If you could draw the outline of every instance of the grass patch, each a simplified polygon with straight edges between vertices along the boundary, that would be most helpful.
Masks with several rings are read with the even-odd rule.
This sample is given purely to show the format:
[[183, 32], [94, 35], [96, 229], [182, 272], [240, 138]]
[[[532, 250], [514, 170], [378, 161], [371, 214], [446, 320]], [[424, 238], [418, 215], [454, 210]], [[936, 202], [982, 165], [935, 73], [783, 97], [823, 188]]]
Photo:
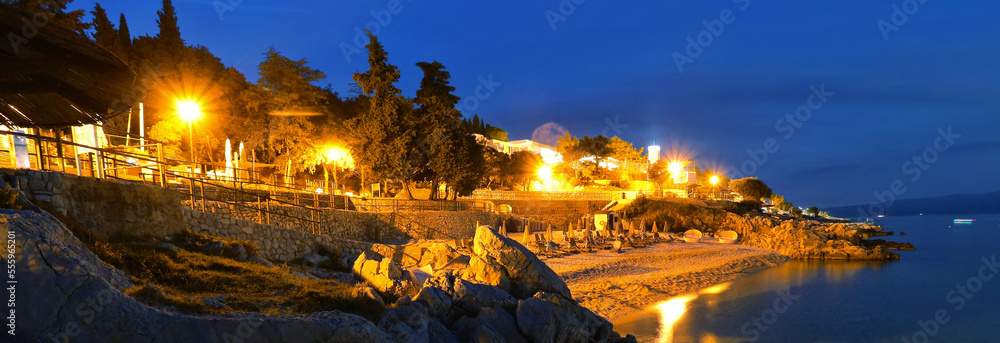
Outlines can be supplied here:
[[20, 194], [18, 190], [8, 187], [0, 187], [0, 208], [18, 210], [22, 210], [22, 206], [19, 203]]
[[[257, 312], [270, 315], [281, 314], [303, 314], [334, 310], [356, 314], [375, 320], [384, 309], [382, 305], [364, 296], [357, 286], [346, 285], [333, 280], [315, 280], [294, 275], [286, 268], [269, 268], [253, 263], [238, 262], [228, 258], [181, 250], [124, 239], [107, 241], [93, 241], [91, 249], [106, 263], [125, 272], [137, 286], [125, 293], [149, 304], [172, 307], [186, 313], [211, 314], [234, 312]], [[221, 309], [202, 300], [219, 296], [225, 297]]]
[[259, 253], [259, 249], [254, 242], [243, 240], [229, 240], [201, 233], [194, 232], [186, 228], [183, 232], [172, 237], [172, 243], [186, 250], [203, 253], [204, 254], [231, 258], [235, 258], [240, 255], [237, 251], [241, 249], [245, 252], [245, 256], [251, 256]]

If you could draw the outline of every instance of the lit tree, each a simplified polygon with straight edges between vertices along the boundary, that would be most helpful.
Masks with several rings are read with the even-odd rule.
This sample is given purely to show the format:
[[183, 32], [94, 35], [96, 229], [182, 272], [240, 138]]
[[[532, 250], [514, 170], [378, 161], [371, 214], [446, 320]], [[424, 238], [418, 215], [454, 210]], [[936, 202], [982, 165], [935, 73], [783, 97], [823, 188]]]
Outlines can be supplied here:
[[258, 85], [265, 93], [271, 115], [267, 127], [267, 145], [275, 157], [275, 163], [285, 165], [287, 175], [304, 170], [314, 171], [318, 161], [317, 153], [320, 149], [313, 144], [315, 127], [305, 116], [313, 114], [320, 110], [320, 106], [325, 100], [326, 92], [312, 84], [326, 76], [322, 72], [309, 67], [305, 59], [295, 61], [283, 56], [272, 47], [265, 54], [265, 58], [258, 68], [259, 76]]

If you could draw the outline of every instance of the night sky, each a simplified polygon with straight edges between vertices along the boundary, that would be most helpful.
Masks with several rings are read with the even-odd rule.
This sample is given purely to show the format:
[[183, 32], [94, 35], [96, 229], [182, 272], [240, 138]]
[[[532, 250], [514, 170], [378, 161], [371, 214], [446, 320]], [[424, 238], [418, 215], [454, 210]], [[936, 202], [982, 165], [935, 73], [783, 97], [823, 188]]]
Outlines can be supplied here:
[[[759, 2], [755, 0], [621, 1], [402, 1], [394, 8], [389, 1], [299, 1], [221, 0], [216, 3], [237, 5], [220, 13], [211, 1], [175, 1], [183, 38], [190, 44], [202, 45], [253, 80], [263, 53], [271, 46], [290, 58], [304, 58], [328, 76], [324, 83], [346, 95], [354, 72], [367, 69], [365, 52], [352, 54], [357, 29], [370, 23], [403, 75], [398, 87], [412, 97], [422, 76], [415, 62], [436, 60], [447, 66], [467, 117], [475, 113], [509, 132], [512, 139], [551, 137], [563, 128], [574, 135], [617, 135], [640, 146], [659, 142], [665, 152], [680, 151], [703, 167], [730, 167], [729, 176], [758, 176], [796, 205], [820, 207], [874, 202], [874, 192], [892, 192], [894, 180], [898, 197], [909, 198], [1000, 190], [1000, 27], [993, 16], [1000, 11], [1000, 2], [929, 0], [915, 8], [916, 0]], [[155, 35], [159, 1], [101, 1], [114, 23], [124, 11], [133, 35]], [[76, 0], [70, 7], [92, 10], [94, 1]], [[709, 44], [689, 47], [688, 37]], [[939, 129], [949, 131], [950, 137], [939, 139]], [[825, 103], [816, 95], [825, 89]]]

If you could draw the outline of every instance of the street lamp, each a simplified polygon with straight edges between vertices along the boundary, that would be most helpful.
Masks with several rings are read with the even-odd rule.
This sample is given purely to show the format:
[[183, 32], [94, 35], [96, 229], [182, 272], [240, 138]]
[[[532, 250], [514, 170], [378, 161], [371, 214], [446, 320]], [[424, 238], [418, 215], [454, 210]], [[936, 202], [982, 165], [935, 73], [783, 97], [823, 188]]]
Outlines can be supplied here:
[[716, 185], [719, 183], [720, 179], [718, 176], [719, 175], [713, 175], [710, 179], [710, 183], [712, 184], [713, 188], [713, 198], [717, 198], [716, 193]]
[[[327, 187], [330, 189], [331, 194], [335, 194], [339, 188], [337, 179], [338, 167], [345, 168], [354, 168], [354, 161], [350, 151], [345, 148], [338, 146], [329, 146], [324, 154], [328, 163], [333, 165], [334, 179], [333, 187], [330, 188], [328, 176], [326, 178]], [[324, 168], [324, 174], [326, 174], [326, 170]]]
[[197, 119], [201, 116], [201, 108], [196, 102], [189, 100], [176, 100], [175, 104], [179, 116], [188, 121], [189, 127], [190, 156], [192, 165], [191, 168], [190, 190], [191, 194], [191, 207], [194, 208], [194, 170], [196, 166], [194, 150], [195, 146], [193, 138], [193, 121]]
[[[179, 116], [188, 121], [189, 127], [189, 137], [191, 162], [194, 163], [195, 159], [193, 133], [193, 121], [201, 117], [201, 108], [196, 102], [189, 100], [177, 100], [176, 105]], [[194, 168], [192, 164], [192, 173]]]

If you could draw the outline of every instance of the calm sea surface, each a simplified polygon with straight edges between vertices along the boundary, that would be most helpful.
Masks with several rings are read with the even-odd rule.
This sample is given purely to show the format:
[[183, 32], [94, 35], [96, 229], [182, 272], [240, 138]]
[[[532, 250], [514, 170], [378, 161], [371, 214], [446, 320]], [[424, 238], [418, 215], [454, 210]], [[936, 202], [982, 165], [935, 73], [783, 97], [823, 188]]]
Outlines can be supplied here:
[[[988, 342], [1000, 342], [1000, 274], [993, 263], [1000, 254], [1000, 215], [952, 215], [938, 216], [889, 217], [880, 219], [886, 230], [896, 231], [897, 235], [883, 238], [914, 243], [918, 251], [900, 251], [900, 261], [873, 263], [851, 262], [807, 262], [795, 261], [728, 283], [665, 301], [615, 322], [615, 330], [623, 334], [632, 333], [642, 342]], [[977, 219], [971, 224], [954, 224], [953, 219]]]

